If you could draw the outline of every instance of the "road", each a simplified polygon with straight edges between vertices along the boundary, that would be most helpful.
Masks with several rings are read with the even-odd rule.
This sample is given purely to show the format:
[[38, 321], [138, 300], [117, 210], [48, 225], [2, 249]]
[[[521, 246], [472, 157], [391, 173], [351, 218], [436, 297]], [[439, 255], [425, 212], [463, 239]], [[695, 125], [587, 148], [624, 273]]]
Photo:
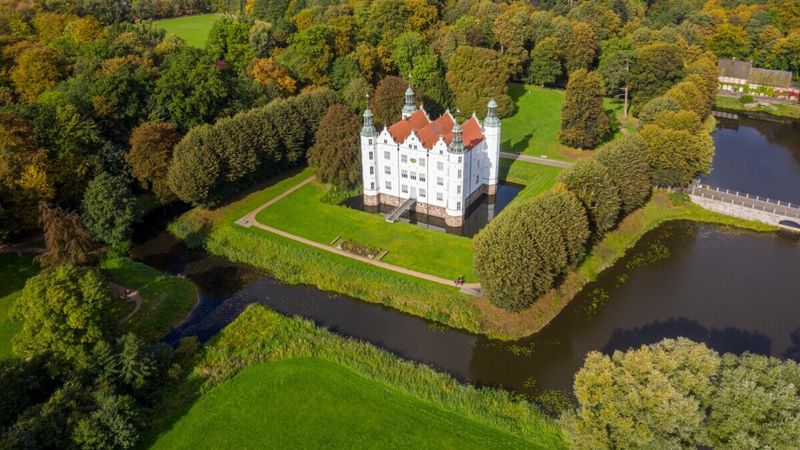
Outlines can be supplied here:
[[505, 159], [518, 160], [538, 164], [562, 168], [570, 167], [572, 163], [564, 161], [554, 160], [547, 158], [537, 157], [526, 155], [517, 154], [515, 153], [501, 152], [500, 156]]

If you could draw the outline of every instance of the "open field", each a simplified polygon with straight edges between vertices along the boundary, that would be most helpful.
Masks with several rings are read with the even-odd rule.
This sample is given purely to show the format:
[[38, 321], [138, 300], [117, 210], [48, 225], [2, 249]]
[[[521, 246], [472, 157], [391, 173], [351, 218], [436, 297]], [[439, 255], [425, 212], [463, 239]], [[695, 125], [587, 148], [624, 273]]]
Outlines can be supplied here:
[[218, 20], [220, 16], [216, 14], [202, 14], [197, 15], [166, 19], [155, 21], [154, 24], [157, 28], [162, 28], [169, 34], [173, 34], [184, 39], [189, 46], [201, 48], [205, 46], [209, 32], [213, 24]]
[[[130, 320], [123, 325], [124, 330], [132, 332], [147, 340], [156, 340], [162, 337], [187, 316], [196, 303], [198, 293], [194, 284], [187, 279], [168, 275], [146, 265], [127, 258], [105, 259], [100, 266], [102, 271], [114, 281], [119, 284], [133, 290], [138, 290], [142, 298], [142, 306], [138, 312], [132, 316]], [[120, 319], [124, 317], [133, 309], [132, 304], [119, 302], [121, 307], [117, 315]]]
[[338, 236], [389, 251], [383, 262], [451, 279], [464, 274], [470, 283], [475, 280], [472, 270], [472, 239], [401, 222], [387, 223], [383, 216], [341, 206], [325, 203], [320, 200], [330, 187], [314, 182], [304, 186], [278, 202], [260, 212], [256, 217], [259, 222], [323, 244], [328, 244]]
[[316, 358], [288, 360], [257, 365], [247, 369], [199, 399], [174, 428], [155, 443], [154, 449], [235, 448], [386, 448], [525, 448], [528, 444], [524, 441], [419, 400], [385, 385], [368, 380], [339, 365]]
[[34, 255], [28, 254], [19, 257], [14, 254], [0, 255], [0, 358], [8, 356], [11, 351], [11, 340], [21, 327], [21, 323], [12, 322], [8, 316], [10, 308], [15, 300], [21, 293], [26, 281], [38, 273], [39, 269], [38, 265], [33, 261]]
[[559, 428], [533, 405], [502, 390], [467, 386], [426, 366], [404, 361], [367, 343], [342, 337], [316, 327], [309, 321], [284, 317], [260, 305], [252, 305], [207, 345], [204, 355], [190, 376], [155, 408], [167, 414], [159, 414], [148, 437], [154, 448], [400, 448], [564, 448]]
[[[511, 84], [509, 88], [509, 94], [515, 102], [517, 110], [513, 116], [502, 120], [502, 151], [524, 154], [534, 156], [544, 156], [552, 159], [569, 161], [590, 155], [590, 151], [583, 151], [566, 147], [558, 141], [557, 134], [560, 127], [561, 110], [565, 94], [563, 90], [543, 88], [531, 85]], [[624, 121], [622, 117], [622, 102], [606, 98], [603, 103], [607, 112], [613, 112], [622, 126], [629, 129], [637, 127], [637, 120], [631, 117]], [[617, 131], [614, 136], [619, 136], [621, 132]]]
[[762, 107], [750, 108], [746, 107], [738, 101], [738, 98], [723, 96], [717, 96], [715, 99], [715, 107], [730, 110], [754, 112], [766, 113], [774, 116], [785, 117], [796, 119], [800, 119], [800, 104], [788, 104], [782, 103], [778, 104], [774, 104], [775, 109]]

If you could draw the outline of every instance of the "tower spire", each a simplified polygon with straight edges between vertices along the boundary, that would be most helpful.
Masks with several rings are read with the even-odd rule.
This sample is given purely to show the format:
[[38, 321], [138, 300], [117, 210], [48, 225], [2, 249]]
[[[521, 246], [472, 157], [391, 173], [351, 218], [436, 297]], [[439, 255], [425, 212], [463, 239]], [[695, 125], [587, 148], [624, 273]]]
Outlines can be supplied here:
[[366, 97], [366, 107], [363, 114], [363, 125], [361, 131], [361, 135], [364, 137], [373, 137], [377, 134], [373, 122], [373, 114], [369, 108], [369, 95], [367, 92]]
[[484, 127], [500, 127], [500, 122], [496, 112], [498, 106], [493, 96], [488, 103], [487, 106], [488, 109], [486, 118], [484, 122]]
[[[412, 87], [410, 81], [408, 87], [405, 92], [405, 101], [404, 106], [402, 110], [402, 118], [407, 119], [411, 115], [417, 111], [417, 106], [415, 102], [415, 93]], [[409, 74], [409, 80], [412, 78]]]
[[463, 153], [464, 149], [463, 136], [462, 137], [463, 130], [459, 122], [459, 116], [460, 111], [456, 110], [455, 123], [452, 129], [452, 137], [450, 145], [448, 147], [448, 151], [452, 153]]

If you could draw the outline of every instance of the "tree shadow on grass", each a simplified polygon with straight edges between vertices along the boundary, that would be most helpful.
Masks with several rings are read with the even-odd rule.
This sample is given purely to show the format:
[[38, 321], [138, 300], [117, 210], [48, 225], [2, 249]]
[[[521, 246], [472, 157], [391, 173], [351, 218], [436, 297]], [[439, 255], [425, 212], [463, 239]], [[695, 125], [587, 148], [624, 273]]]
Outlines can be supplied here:
[[512, 144], [511, 138], [501, 143], [501, 151], [522, 154], [528, 147], [529, 143], [532, 138], [535, 130], [528, 134], [518, 141]]
[[704, 343], [709, 347], [721, 353], [731, 353], [739, 355], [745, 352], [749, 352], [764, 355], [770, 355], [772, 343], [769, 337], [757, 331], [752, 332], [732, 327], [727, 327], [723, 329], [705, 327], [695, 321], [684, 318], [677, 318], [664, 321], [656, 321], [642, 326], [629, 329], [623, 329], [619, 328], [614, 331], [608, 342], [602, 349], [603, 353], [610, 354], [617, 350], [625, 350], [655, 343], [668, 338], [684, 337], [694, 341]]
[[784, 352], [783, 357], [787, 359], [791, 359], [795, 361], [800, 363], [800, 326], [790, 333], [790, 340], [792, 341], [792, 345]]

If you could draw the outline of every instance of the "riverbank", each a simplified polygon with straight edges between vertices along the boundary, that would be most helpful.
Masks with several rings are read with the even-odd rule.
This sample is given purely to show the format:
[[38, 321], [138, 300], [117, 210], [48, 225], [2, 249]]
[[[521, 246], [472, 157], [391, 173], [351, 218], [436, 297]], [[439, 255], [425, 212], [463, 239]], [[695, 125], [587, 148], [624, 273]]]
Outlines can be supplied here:
[[589, 282], [596, 280], [599, 274], [612, 266], [621, 258], [649, 231], [669, 221], [683, 220], [724, 225], [757, 231], [773, 231], [777, 228], [763, 224], [735, 218], [708, 211], [693, 203], [683, 194], [656, 190], [647, 204], [629, 215], [612, 231], [608, 233], [601, 241], [595, 244], [587, 256], [576, 269], [567, 274], [563, 282], [556, 288], [541, 297], [528, 309], [518, 313], [511, 313], [491, 305], [485, 297], [478, 301], [482, 312], [481, 316], [487, 320], [486, 327], [501, 336], [516, 338], [530, 335], [539, 331], [552, 321]]
[[[530, 403], [506, 391], [465, 385], [424, 365], [404, 361], [385, 351], [360, 341], [341, 337], [306, 320], [287, 318], [262, 306], [251, 306], [206, 346], [195, 368], [155, 410], [167, 413], [157, 418], [148, 440], [157, 448], [193, 448], [231, 439], [245, 447], [257, 442], [265, 446], [281, 446], [277, 442], [317, 442], [336, 447], [337, 442], [357, 437], [365, 442], [390, 444], [406, 434], [427, 447], [487, 448], [565, 448], [559, 427]], [[287, 381], [258, 399], [258, 410], [269, 409], [276, 398], [280, 400], [280, 417], [242, 408], [253, 399], [248, 386], [273, 383], [277, 372]], [[368, 415], [358, 418], [371, 410], [394, 412], [392, 421], [373, 421]], [[312, 376], [316, 380], [314, 386], [299, 388], [291, 379], [302, 380]], [[270, 423], [278, 424], [287, 421], [280, 434], [268, 433]], [[235, 410], [248, 413], [239, 422], [228, 413]], [[220, 419], [226, 420], [227, 427], [213, 426]], [[338, 415], [349, 420], [335, 420]], [[215, 411], [220, 415], [208, 416]]]
[[800, 119], [800, 104], [777, 103], [773, 104], [774, 108], [759, 106], [754, 108], [746, 106], [739, 102], [738, 98], [718, 96], [715, 99], [715, 108], [734, 111], [755, 112], [777, 117], [782, 117], [794, 119]]

